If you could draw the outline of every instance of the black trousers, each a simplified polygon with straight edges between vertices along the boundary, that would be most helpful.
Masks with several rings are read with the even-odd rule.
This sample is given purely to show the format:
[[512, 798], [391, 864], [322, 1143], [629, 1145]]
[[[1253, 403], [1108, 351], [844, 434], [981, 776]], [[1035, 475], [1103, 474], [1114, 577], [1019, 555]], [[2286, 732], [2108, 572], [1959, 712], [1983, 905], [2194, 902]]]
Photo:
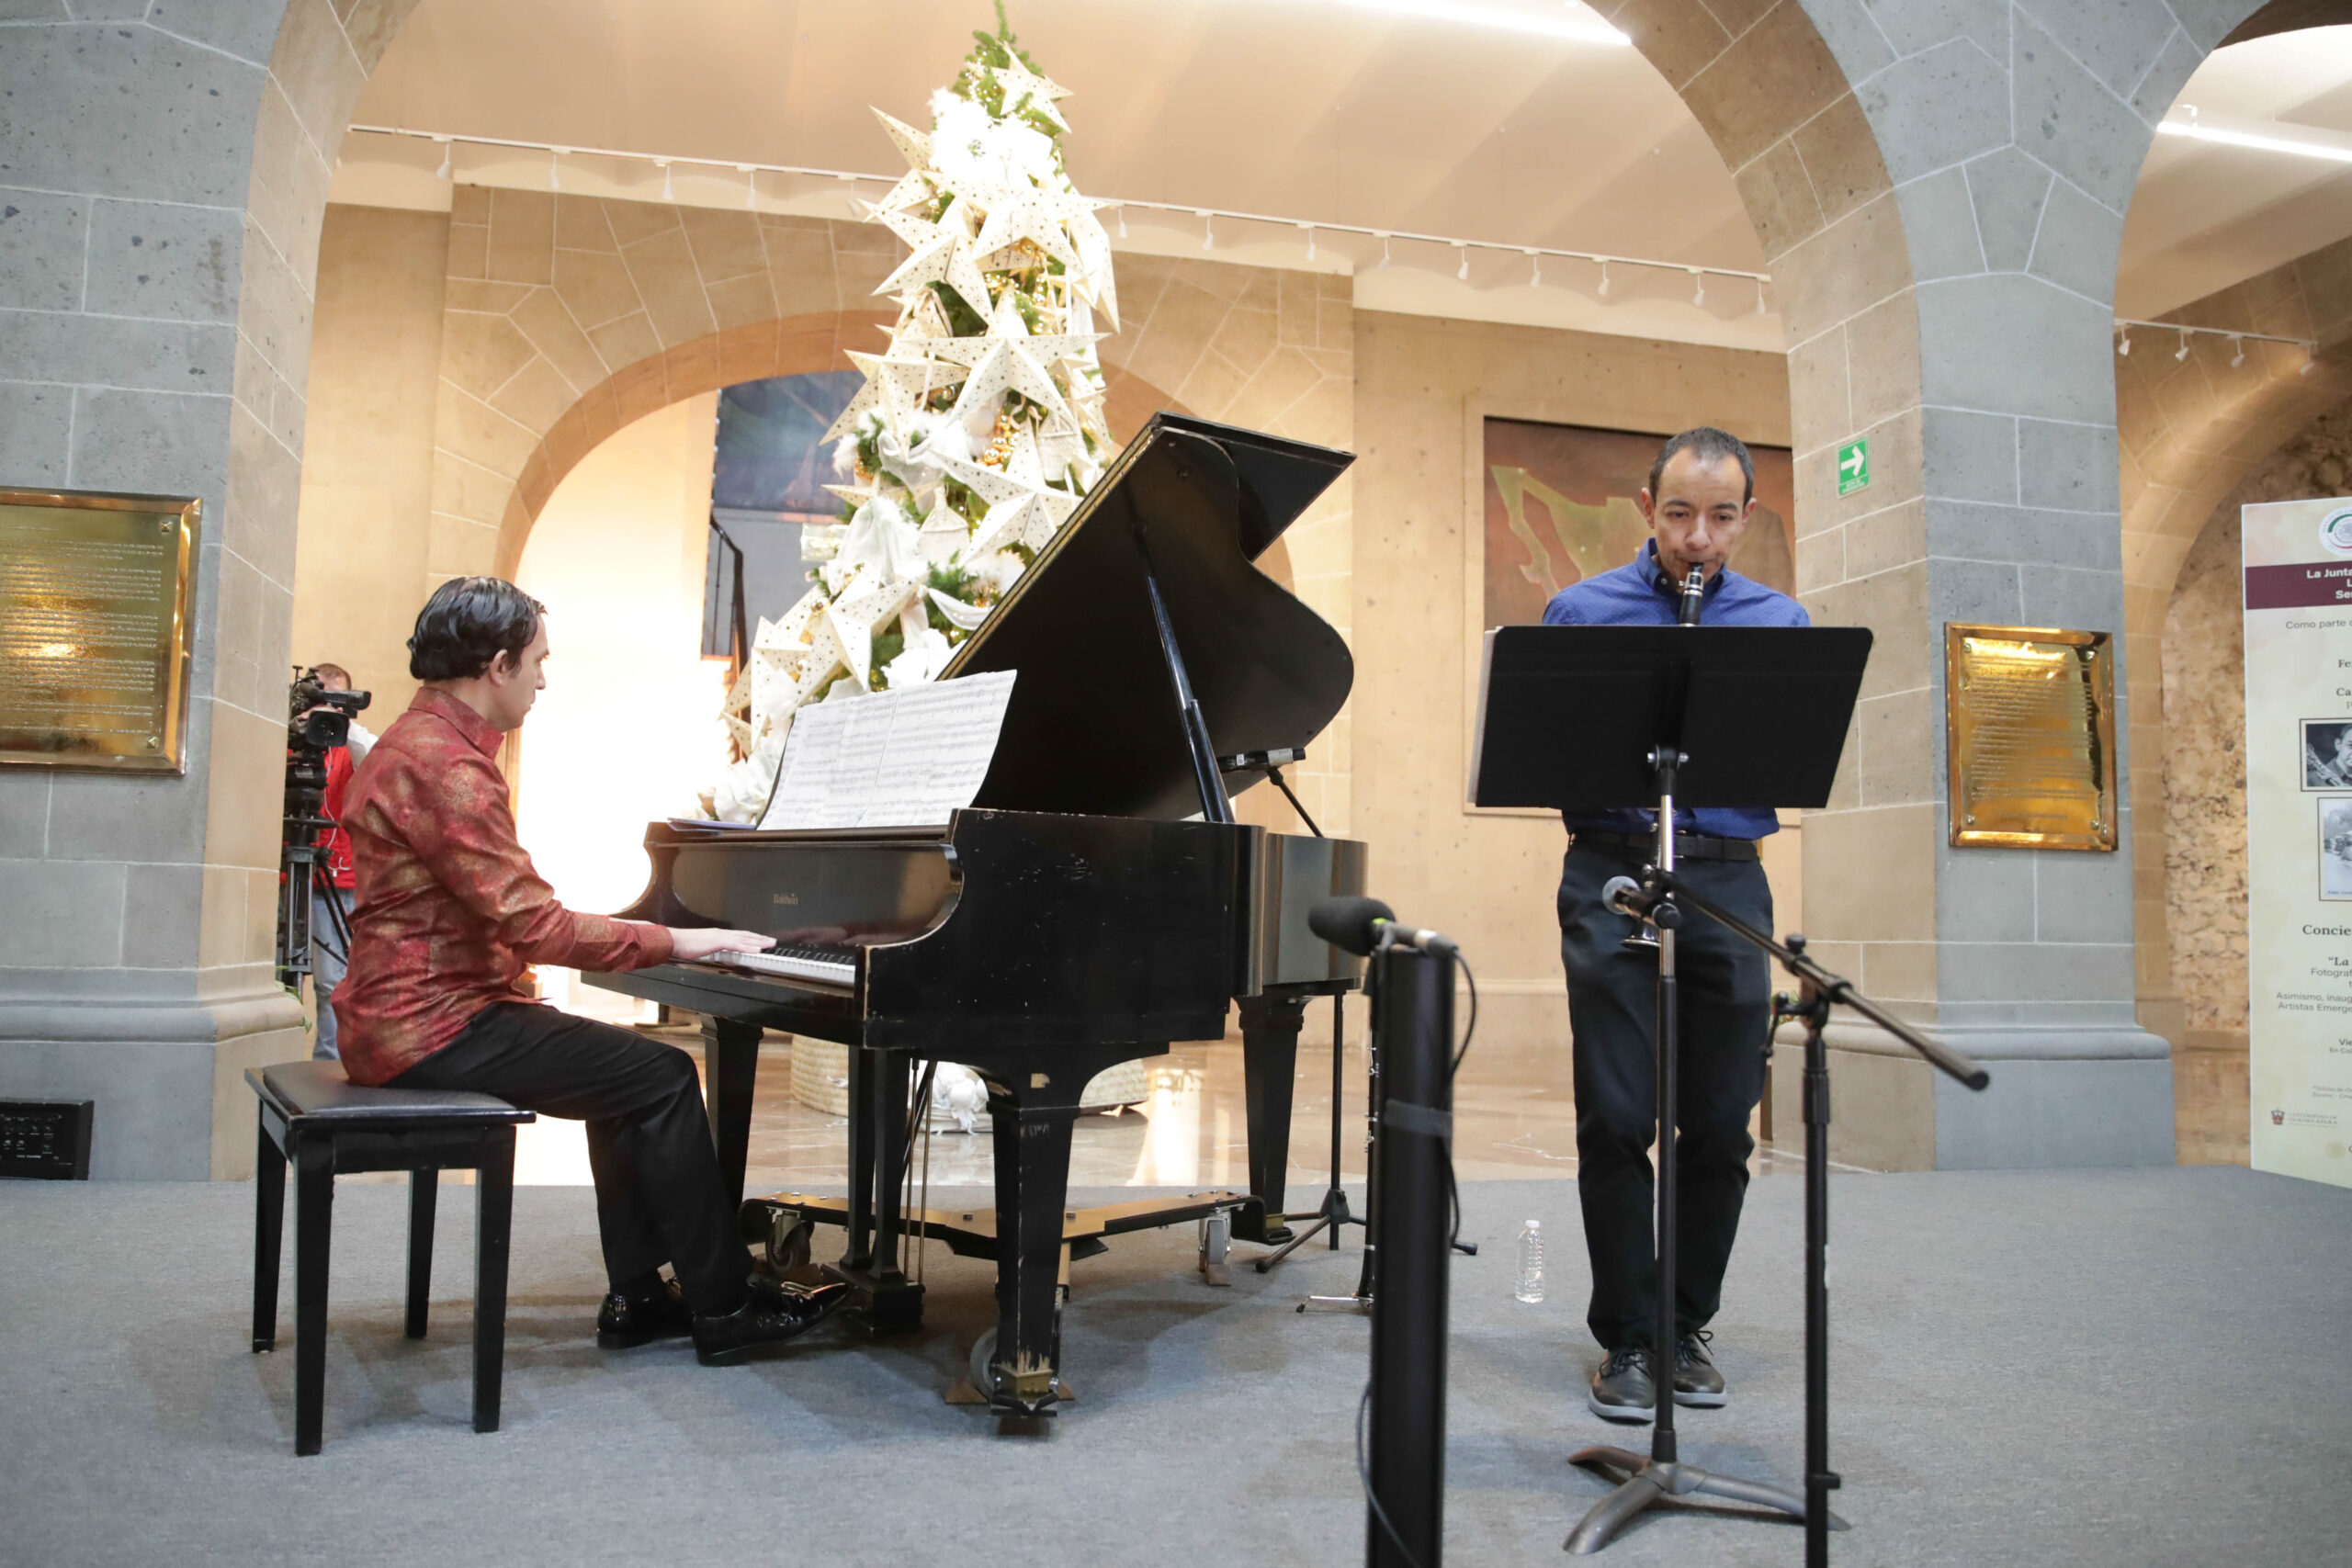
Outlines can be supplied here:
[[[1651, 1343], [1656, 1314], [1655, 1190], [1650, 1152], [1657, 1132], [1655, 1021], [1657, 965], [1655, 955], [1624, 952], [1620, 945], [1635, 923], [1601, 904], [1601, 886], [1634, 868], [1597, 849], [1578, 846], [1566, 854], [1557, 904], [1571, 1015], [1580, 1206], [1593, 1283], [1587, 1325], [1606, 1349]], [[1677, 1333], [1702, 1328], [1719, 1310], [1722, 1281], [1736, 1234], [1754, 1145], [1747, 1123], [1762, 1094], [1770, 980], [1766, 957], [1707, 918], [1687, 909], [1677, 940], [1679, 1010]], [[1771, 929], [1771, 893], [1758, 862], [1686, 861], [1677, 870], [1700, 894], [1760, 929]]]
[[392, 1078], [389, 1087], [478, 1090], [546, 1115], [584, 1121], [605, 1266], [614, 1289], [639, 1290], [664, 1262], [671, 1263], [690, 1306], [704, 1314], [733, 1310], [745, 1296], [750, 1263], [728, 1207], [695, 1065], [686, 1053], [616, 1026], [571, 1015], [545, 1005], [501, 1002], [483, 1009], [447, 1047]]

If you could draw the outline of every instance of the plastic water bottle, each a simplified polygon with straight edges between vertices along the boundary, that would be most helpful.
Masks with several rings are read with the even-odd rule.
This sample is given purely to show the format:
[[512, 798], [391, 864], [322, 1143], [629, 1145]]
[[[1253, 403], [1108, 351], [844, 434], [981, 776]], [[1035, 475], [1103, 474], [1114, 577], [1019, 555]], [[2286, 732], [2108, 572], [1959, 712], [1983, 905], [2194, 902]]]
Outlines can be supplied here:
[[1544, 1298], [1544, 1249], [1540, 1221], [1530, 1219], [1525, 1224], [1517, 1243], [1518, 1277], [1515, 1293], [1517, 1300], [1523, 1303], [1541, 1303]]

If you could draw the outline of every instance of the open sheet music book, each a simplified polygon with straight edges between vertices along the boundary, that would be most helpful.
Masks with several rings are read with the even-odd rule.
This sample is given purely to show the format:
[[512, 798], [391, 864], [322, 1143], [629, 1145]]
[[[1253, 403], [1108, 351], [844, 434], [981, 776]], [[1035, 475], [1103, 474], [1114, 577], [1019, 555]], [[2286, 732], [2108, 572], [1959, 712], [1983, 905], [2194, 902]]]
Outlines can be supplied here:
[[853, 699], [813, 704], [797, 711], [760, 829], [825, 829], [945, 826], [955, 811], [970, 805], [989, 773], [1016, 672], [1009, 671], [895, 689]]

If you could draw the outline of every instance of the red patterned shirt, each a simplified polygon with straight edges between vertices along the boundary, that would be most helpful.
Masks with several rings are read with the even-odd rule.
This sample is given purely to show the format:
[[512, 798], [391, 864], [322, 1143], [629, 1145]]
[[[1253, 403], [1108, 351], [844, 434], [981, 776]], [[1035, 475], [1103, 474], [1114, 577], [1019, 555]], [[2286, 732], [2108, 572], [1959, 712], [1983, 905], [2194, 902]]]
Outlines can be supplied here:
[[443, 691], [426, 687], [384, 735], [353, 775], [341, 818], [352, 840], [357, 882], [348, 971], [334, 995], [343, 1064], [354, 1083], [379, 1086], [450, 1043], [484, 1006], [528, 998], [516, 986], [528, 963], [616, 972], [668, 961], [673, 941], [663, 927], [571, 912], [559, 903], [517, 840], [504, 779], [493, 761], [502, 733], [463, 702]]

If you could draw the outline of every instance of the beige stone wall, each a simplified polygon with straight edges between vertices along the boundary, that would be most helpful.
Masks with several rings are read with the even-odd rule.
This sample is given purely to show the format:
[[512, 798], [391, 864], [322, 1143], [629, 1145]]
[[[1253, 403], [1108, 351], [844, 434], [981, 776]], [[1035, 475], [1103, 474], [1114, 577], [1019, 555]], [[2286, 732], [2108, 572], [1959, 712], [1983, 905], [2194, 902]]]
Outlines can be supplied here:
[[2183, 563], [2164, 626], [2164, 672], [2165, 889], [2172, 978], [2181, 998], [2184, 1044], [2220, 1034], [2242, 1048], [2247, 1027], [2246, 834], [2243, 623], [2238, 505], [2235, 502], [2216, 512]]
[[[1496, 1028], [1543, 1034], [1565, 1024], [1550, 909], [1561, 830], [1548, 818], [1467, 814], [1462, 806], [1479, 613], [1466, 599], [1482, 508], [1476, 430], [1485, 415], [1665, 431], [1708, 420], [1764, 443], [1790, 442], [1789, 388], [1780, 356], [1564, 332], [1355, 312], [1345, 278], [1252, 268], [1199, 258], [1121, 257], [1122, 330], [1102, 344], [1114, 430], [1124, 435], [1162, 406], [1362, 453], [1357, 468], [1291, 529], [1264, 564], [1358, 648], [1357, 696], [1292, 779], [1325, 829], [1371, 840], [1381, 895], [1477, 944]], [[534, 523], [564, 477], [631, 422], [736, 379], [835, 366], [853, 333], [878, 336], [876, 315], [849, 310], [886, 261], [818, 222], [646, 207], [498, 192], [462, 196], [442, 282], [432, 217], [338, 208], [330, 212], [313, 376], [313, 448], [305, 480], [298, 646], [307, 657], [336, 656], [398, 703], [406, 684], [385, 670], [427, 591], [453, 566], [514, 570]], [[676, 254], [747, 257], [755, 238], [765, 259], [757, 291], [695, 272], [702, 315], [673, 299], [658, 326], [645, 289], [684, 284]], [[1296, 818], [1270, 788], [1243, 796], [1243, 818], [1295, 831]], [[1776, 886], [1793, 919], [1798, 834], [1774, 844]], [[741, 320], [721, 313], [737, 292], [797, 315]], [[651, 351], [591, 381], [611, 360], [582, 352], [600, 342]], [[544, 249], [498, 239], [506, 218], [549, 234]], [[696, 226], [740, 218], [729, 252]], [[619, 310], [574, 341], [555, 325]], [[532, 406], [522, 399], [551, 377], [568, 390]], [[461, 276], [492, 269], [551, 280]], [[456, 538], [472, 556], [431, 555]], [[590, 249], [601, 221], [615, 249]], [[1382, 759], [1354, 782], [1358, 756]]]
[[405, 644], [421, 599], [429, 539], [436, 380], [441, 358], [447, 220], [443, 214], [338, 206], [329, 208], [322, 238], [308, 442], [302, 477], [293, 611], [293, 658], [307, 664], [327, 660], [345, 665], [378, 699], [363, 721], [379, 731], [413, 695]]
[[[1165, 389], [1160, 406], [1320, 445], [1352, 450], [1355, 443], [1355, 317], [1349, 278], [1185, 259], [1126, 254], [1116, 263], [1123, 329], [1099, 348], [1113, 380], [1110, 408], [1115, 434], [1125, 437], [1152, 410], [1138, 394], [1145, 388]], [[1353, 643], [1352, 557], [1354, 476], [1345, 474], [1284, 536], [1262, 565]], [[1317, 824], [1331, 834], [1351, 834], [1357, 818], [1351, 791], [1352, 704], [1310, 750], [1306, 762], [1287, 775]], [[1281, 830], [1300, 830], [1295, 817], [1272, 789], [1261, 786], [1242, 796], [1238, 815]]]
[[[2170, 967], [2183, 942], [2167, 926], [2177, 907], [2175, 867], [2195, 865], [2204, 847], [2193, 843], [2180, 861], [2167, 839], [2175, 810], [2168, 795], [2174, 748], [2166, 716], [2174, 708], [2169, 672], [2178, 666], [2166, 630], [2188, 555], [2225, 511], [2235, 527], [2235, 488], [2281, 483], [2288, 469], [2270, 475], [2265, 460], [2352, 390], [2352, 364], [2341, 346], [2352, 331], [2352, 241], [2328, 246], [2192, 303], [2166, 320], [2314, 338], [2323, 345], [2315, 366], [2299, 346], [2256, 342], [2244, 344], [2243, 359], [2228, 339], [2205, 334], [2187, 339], [2143, 328], [2132, 333], [2132, 353], [2115, 356], [2128, 681], [2144, 691], [2165, 673], [2165, 701], [2131, 707], [2129, 745], [2134, 755], [2165, 757], [2166, 767], [2136, 769], [2132, 777], [2137, 987], [2143, 1025], [2171, 1039], [2222, 1026], [2196, 1022], [2191, 979]], [[2295, 494], [2341, 494], [2341, 482]]]
[[2247, 1028], [2245, 719], [2240, 509], [2247, 504], [2343, 495], [2352, 489], [2352, 404], [2338, 403], [2258, 464], [2211, 512], [2180, 566], [2164, 621], [2165, 884], [2168, 957], [2182, 1011], [2184, 1044], [2244, 1050]]
[[[1542, 329], [1359, 311], [1356, 322], [1355, 640], [1358, 663], [1353, 834], [1371, 842], [1373, 888], [1409, 919], [1447, 930], [1476, 958], [1482, 1002], [1480, 1034], [1516, 1043], [1566, 1042], [1566, 1001], [1553, 906], [1565, 836], [1555, 817], [1469, 811], [1464, 806], [1481, 615], [1470, 593], [1485, 506], [1479, 479], [1482, 419], [1494, 416], [1668, 433], [1710, 422], [1760, 443], [1790, 443], [1789, 387], [1781, 356]], [[1793, 843], [1774, 845], [1784, 878], [1795, 873]], [[1792, 923], [1798, 900], [1783, 883], [1782, 903]]]

